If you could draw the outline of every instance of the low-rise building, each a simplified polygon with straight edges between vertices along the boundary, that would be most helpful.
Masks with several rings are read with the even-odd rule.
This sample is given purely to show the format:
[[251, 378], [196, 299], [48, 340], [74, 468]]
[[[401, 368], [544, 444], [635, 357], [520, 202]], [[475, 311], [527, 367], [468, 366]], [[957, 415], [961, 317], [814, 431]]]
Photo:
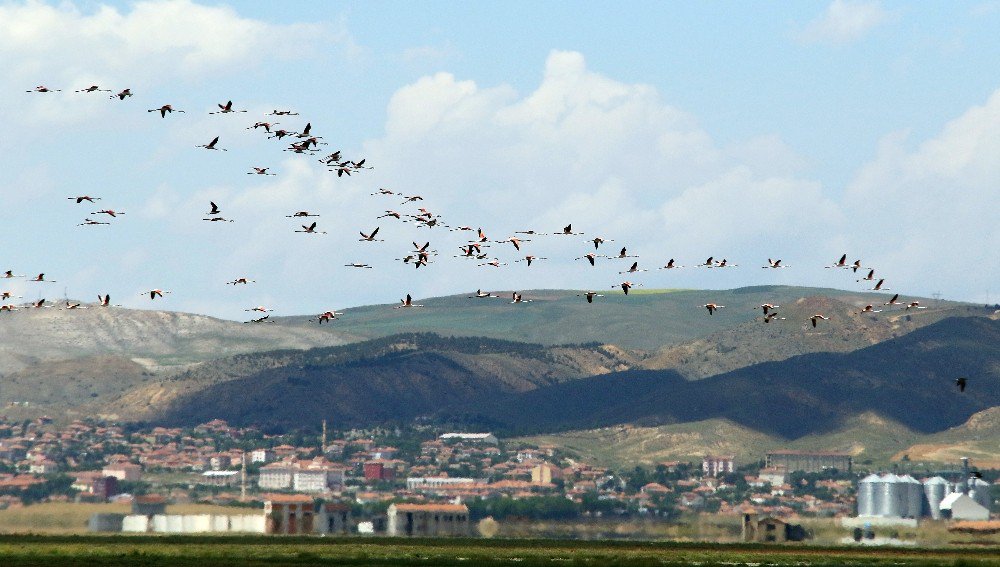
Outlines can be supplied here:
[[126, 462], [110, 464], [101, 469], [104, 476], [111, 476], [116, 478], [121, 481], [139, 481], [141, 478], [141, 473], [142, 469], [141, 465]]
[[468, 508], [463, 504], [391, 504], [387, 512], [387, 535], [392, 536], [467, 536], [471, 534]]
[[782, 468], [787, 472], [820, 472], [831, 469], [847, 472], [852, 470], [852, 455], [848, 453], [832, 452], [818, 452], [783, 450], [774, 450], [766, 453], [765, 468]]
[[714, 456], [708, 455], [703, 458], [702, 467], [703, 473], [707, 476], [714, 477], [734, 472], [735, 468], [734, 464], [735, 456], [731, 455], [721, 456]]

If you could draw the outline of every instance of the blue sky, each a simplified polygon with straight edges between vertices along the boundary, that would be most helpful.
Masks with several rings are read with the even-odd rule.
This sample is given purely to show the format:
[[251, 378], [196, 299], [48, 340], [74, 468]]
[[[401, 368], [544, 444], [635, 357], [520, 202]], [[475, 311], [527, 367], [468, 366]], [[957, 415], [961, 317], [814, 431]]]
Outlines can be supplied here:
[[[489, 254], [511, 265], [496, 270], [451, 258], [466, 235], [374, 220], [383, 210], [407, 208], [368, 194], [380, 186], [424, 196], [423, 204], [449, 223], [482, 226], [496, 240], [524, 228], [550, 231], [567, 224], [629, 246], [651, 270], [672, 257], [691, 265], [712, 255], [740, 263], [740, 269], [643, 273], [628, 277], [647, 286], [720, 288], [769, 282], [863, 289], [849, 274], [821, 269], [845, 252], [871, 266], [897, 291], [975, 301], [1000, 296], [997, 224], [1000, 171], [999, 3], [839, 1], [789, 3], [504, 3], [493, 6], [443, 2], [252, 3], [136, 2], [0, 3], [0, 148], [5, 156], [0, 191], [5, 207], [3, 268], [28, 275], [44, 271], [58, 284], [0, 281], [25, 298], [111, 294], [128, 306], [185, 310], [238, 319], [244, 307], [263, 304], [289, 315], [415, 296], [457, 293], [475, 289], [608, 288], [622, 280], [620, 263], [608, 259], [592, 269], [573, 259], [589, 250], [583, 239], [537, 238], [526, 251], [551, 258], [526, 272], [510, 244], [493, 244]], [[335, 179], [312, 159], [281, 152], [284, 145], [244, 129], [272, 108], [293, 108], [302, 114], [280, 122], [296, 130], [308, 120], [329, 145], [376, 167], [349, 179]], [[442, 251], [436, 262], [420, 272], [396, 262], [419, 237]], [[285, 214], [301, 209], [315, 210], [326, 236], [300, 235]], [[113, 226], [76, 227], [90, 213], [106, 206], [127, 211]], [[137, 93], [125, 102], [70, 91], [95, 83]], [[212, 199], [237, 221], [225, 226], [201, 221]], [[208, 116], [216, 103], [231, 99], [248, 114]], [[163, 119], [144, 111], [169, 102], [188, 112]], [[78, 194], [101, 195], [100, 207], [74, 206], [65, 197]], [[377, 226], [387, 243], [358, 243], [356, 233]], [[155, 286], [175, 292], [155, 305], [138, 295]], [[276, 177], [245, 176], [251, 164], [272, 166]], [[759, 270], [768, 257], [784, 257], [789, 270]], [[259, 282], [238, 291], [223, 282], [245, 275]], [[197, 150], [217, 134], [228, 153]], [[374, 271], [344, 268], [351, 261], [370, 261]], [[24, 93], [42, 83], [63, 93]]]

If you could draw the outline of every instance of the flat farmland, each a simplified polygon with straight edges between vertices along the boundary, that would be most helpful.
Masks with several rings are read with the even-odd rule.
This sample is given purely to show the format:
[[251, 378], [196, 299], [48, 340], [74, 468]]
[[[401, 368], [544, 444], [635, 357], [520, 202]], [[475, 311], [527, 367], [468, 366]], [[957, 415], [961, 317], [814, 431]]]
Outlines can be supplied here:
[[867, 566], [890, 565], [914, 566], [931, 565], [1000, 565], [1000, 548], [901, 549], [897, 548], [822, 547], [794, 545], [643, 543], [600, 541], [517, 540], [262, 537], [28, 536], [0, 536], [0, 564], [8, 566], [112, 565], [131, 566], [188, 566], [207, 567], [215, 565], [270, 566], [295, 565], [433, 566], [508, 565], [526, 566], [547, 565], [629, 566], [678, 565], [734, 565]]

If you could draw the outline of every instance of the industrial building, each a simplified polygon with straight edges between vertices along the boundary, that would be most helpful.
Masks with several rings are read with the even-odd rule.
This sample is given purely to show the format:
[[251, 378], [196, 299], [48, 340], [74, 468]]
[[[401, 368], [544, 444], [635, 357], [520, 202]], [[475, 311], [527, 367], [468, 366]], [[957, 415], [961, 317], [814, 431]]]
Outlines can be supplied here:
[[966, 519], [971, 520], [988, 519], [990, 506], [989, 484], [969, 474], [967, 460], [963, 459], [963, 481], [952, 483], [939, 476], [926, 479], [922, 482], [908, 475], [900, 476], [889, 474], [882, 475], [872, 474], [858, 482], [857, 492], [858, 516], [864, 518], [899, 518]]

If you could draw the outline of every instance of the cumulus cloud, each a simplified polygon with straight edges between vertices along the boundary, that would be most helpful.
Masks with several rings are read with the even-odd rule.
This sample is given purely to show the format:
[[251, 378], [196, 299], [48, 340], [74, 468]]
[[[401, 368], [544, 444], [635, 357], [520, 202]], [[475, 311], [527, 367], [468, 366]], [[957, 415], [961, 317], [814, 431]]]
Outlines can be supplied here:
[[824, 12], [816, 19], [807, 24], [799, 35], [799, 39], [807, 43], [824, 43], [845, 44], [859, 39], [876, 27], [890, 20], [891, 14], [883, 8], [879, 2], [867, 1], [833, 0]]
[[1000, 216], [996, 206], [1000, 201], [1000, 143], [995, 134], [1000, 125], [1000, 91], [996, 91], [983, 105], [974, 107], [946, 125], [939, 134], [911, 148], [906, 132], [890, 134], [881, 141], [877, 157], [859, 172], [848, 188], [845, 197], [845, 208], [850, 211], [856, 242], [877, 241], [887, 267], [902, 280], [919, 286], [925, 294], [942, 289], [947, 297], [959, 289], [966, 298], [985, 298], [990, 287], [1000, 280], [1000, 262], [996, 253], [1000, 246], [1000, 233], [996, 229]]
[[100, 5], [93, 12], [85, 13], [72, 4], [49, 5], [36, 1], [0, 6], [0, 62], [0, 68], [19, 77], [47, 77], [47, 80], [80, 82], [69, 86], [83, 88], [85, 82], [96, 81], [103, 77], [155, 80], [167, 80], [178, 75], [192, 77], [238, 65], [250, 64], [263, 55], [292, 53], [294, 38], [315, 37], [322, 31], [317, 26], [300, 24], [279, 26], [241, 17], [228, 7], [203, 6], [187, 0], [153, 0], [135, 3], [127, 13], [107, 5]]

